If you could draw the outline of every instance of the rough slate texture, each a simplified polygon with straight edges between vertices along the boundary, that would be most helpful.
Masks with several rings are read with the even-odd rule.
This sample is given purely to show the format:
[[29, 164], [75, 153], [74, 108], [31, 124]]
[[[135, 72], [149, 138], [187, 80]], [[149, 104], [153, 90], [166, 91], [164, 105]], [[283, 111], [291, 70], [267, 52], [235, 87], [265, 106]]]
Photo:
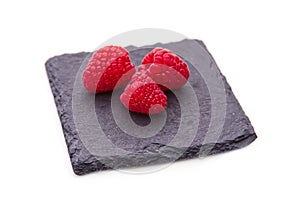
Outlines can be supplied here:
[[[203, 79], [199, 73], [189, 64], [191, 75], [189, 81], [193, 88], [197, 96], [199, 104], [199, 109], [201, 118], [197, 133], [192, 143], [180, 157], [176, 153], [177, 149], [171, 146], [165, 155], [157, 154], [160, 148], [167, 145], [170, 140], [174, 137], [180, 123], [180, 107], [176, 98], [171, 92], [167, 92], [168, 99], [167, 116], [166, 123], [162, 130], [156, 135], [148, 138], [138, 138], [125, 134], [122, 130], [118, 128], [112, 116], [110, 103], [111, 93], [108, 93], [96, 95], [95, 102], [95, 109], [99, 123], [108, 138], [119, 147], [131, 152], [132, 153], [125, 156], [117, 155], [106, 159], [113, 164], [113, 168], [130, 167], [170, 162], [177, 160], [215, 154], [241, 148], [249, 144], [256, 139], [256, 135], [250, 122], [232, 92], [225, 78], [216, 67], [218, 74], [224, 82], [226, 94], [226, 114], [224, 126], [218, 141], [212, 144], [203, 144], [205, 134], [207, 131], [211, 118], [211, 114], [210, 95]], [[84, 59], [91, 54], [84, 52], [73, 54], [66, 54], [49, 59], [46, 64], [46, 68], [50, 84], [52, 90], [68, 148], [70, 157], [75, 174], [80, 175], [86, 174], [94, 171], [111, 169], [112, 167], [102, 163], [86, 149], [79, 137], [74, 123], [72, 111], [72, 93], [75, 77]], [[133, 51], [129, 54], [134, 63], [138, 64], [146, 53], [151, 50], [140, 49], [132, 46], [127, 49]], [[132, 113], [132, 118], [136, 123], [141, 125], [149, 123], [149, 118], [144, 115]], [[156, 44], [151, 47], [159, 46], [168, 47], [176, 44], [185, 47], [190, 40], [184, 40], [176, 43], [164, 44]], [[202, 155], [199, 149], [207, 146], [210, 151]], [[195, 40], [200, 45], [207, 51], [206, 47], [201, 41]], [[210, 57], [211, 61], [215, 64], [215, 61]]]

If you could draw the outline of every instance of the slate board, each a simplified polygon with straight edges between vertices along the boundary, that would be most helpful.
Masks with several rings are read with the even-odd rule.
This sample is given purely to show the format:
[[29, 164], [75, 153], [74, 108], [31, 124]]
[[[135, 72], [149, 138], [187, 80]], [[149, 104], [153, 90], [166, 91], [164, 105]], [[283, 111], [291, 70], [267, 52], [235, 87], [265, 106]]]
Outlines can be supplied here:
[[[177, 91], [170, 91], [166, 92], [168, 99], [168, 106], [165, 114], [154, 116], [152, 120], [161, 122], [164, 116], [165, 123], [157, 134], [144, 137], [137, 137], [144, 132], [139, 129], [134, 135], [128, 134], [118, 126], [112, 113], [111, 100], [113, 94], [109, 92], [95, 96], [86, 92], [82, 86], [80, 78], [88, 59], [93, 53], [85, 52], [73, 54], [66, 54], [50, 58], [46, 63], [46, 69], [62, 126], [72, 165], [75, 174], [81, 175], [100, 170], [125, 168], [164, 163], [190, 158], [201, 157], [233, 150], [241, 148], [251, 143], [257, 137], [251, 124], [234, 95], [225, 78], [221, 73], [215, 62], [202, 41], [186, 39], [182, 41], [165, 44], [158, 43], [153, 45], [138, 47], [131, 46], [127, 47], [133, 62], [138, 66], [145, 54], [157, 46], [169, 48], [180, 56], [188, 63], [191, 73], [189, 84], [197, 100], [197, 109], [192, 108], [184, 114], [191, 119], [187, 127], [196, 128], [193, 137], [189, 137], [190, 130], [183, 130], [181, 137], [175, 137], [179, 128], [184, 120], [181, 111], [182, 106], [179, 101], [178, 95], [186, 96], [185, 92], [189, 90], [185, 87]], [[130, 112], [131, 119], [140, 126], [146, 126], [151, 122], [149, 116]], [[104, 139], [98, 132], [97, 125], [91, 123], [90, 117], [94, 113], [98, 124], [102, 129], [106, 142], [108, 141], [117, 148], [126, 153], [119, 153], [110, 146], [103, 143]], [[127, 112], [115, 98], [112, 103], [123, 112]], [[114, 95], [120, 94], [123, 90], [119, 90]], [[176, 139], [178, 143], [170, 143]], [[87, 106], [91, 101], [93, 106]], [[192, 119], [196, 115], [199, 119]]]

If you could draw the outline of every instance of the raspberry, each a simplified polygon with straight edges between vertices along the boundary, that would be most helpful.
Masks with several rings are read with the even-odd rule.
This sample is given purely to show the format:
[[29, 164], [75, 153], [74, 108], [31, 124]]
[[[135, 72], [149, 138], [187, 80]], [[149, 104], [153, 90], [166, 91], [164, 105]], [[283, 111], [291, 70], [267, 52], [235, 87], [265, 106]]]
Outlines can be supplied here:
[[106, 46], [101, 48], [94, 53], [92, 57], [89, 61], [87, 67], [84, 72], [82, 77], [83, 83], [85, 87], [89, 92], [96, 93], [111, 91], [116, 88], [116, 89], [125, 86], [129, 81], [131, 77], [135, 72], [135, 66], [131, 63], [130, 59], [129, 54], [126, 49], [118, 46]]
[[132, 78], [130, 83], [120, 97], [120, 99], [124, 106], [131, 111], [136, 112], [147, 114], [156, 114], [162, 112], [165, 108], [167, 104], [167, 97], [155, 82], [148, 76], [142, 72], [137, 72]]
[[154, 49], [143, 58], [142, 64], [144, 64], [139, 67], [139, 71], [143, 71], [155, 81], [159, 85], [162, 90], [173, 89], [178, 89], [182, 87], [187, 81], [189, 77], [190, 73], [187, 64], [178, 56], [173, 53], [169, 50], [158, 47]]

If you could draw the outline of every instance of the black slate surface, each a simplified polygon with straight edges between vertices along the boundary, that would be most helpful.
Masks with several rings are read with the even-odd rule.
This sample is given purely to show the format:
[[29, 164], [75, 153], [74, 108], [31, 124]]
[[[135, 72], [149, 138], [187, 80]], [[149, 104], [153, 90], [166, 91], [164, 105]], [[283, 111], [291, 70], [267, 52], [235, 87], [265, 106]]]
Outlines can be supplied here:
[[[75, 174], [81, 175], [100, 170], [123, 168], [171, 162], [184, 159], [215, 154], [241, 148], [249, 144], [256, 139], [256, 135], [250, 122], [239, 104], [225, 78], [221, 73], [202, 41], [187, 40], [166, 44], [157, 44], [138, 48], [133, 46], [128, 47], [132, 61], [137, 65], [141, 62], [142, 58], [153, 48], [157, 46], [165, 47], [170, 49], [179, 55], [188, 63], [191, 74], [189, 81], [189, 86], [183, 88], [178, 91], [170, 91], [166, 92], [168, 99], [168, 106], [164, 114], [152, 116], [153, 124], [165, 121], [160, 130], [157, 130], [157, 134], [145, 135], [142, 127], [151, 123], [149, 116], [130, 112], [130, 118], [139, 126], [134, 133], [128, 133], [118, 126], [115, 117], [122, 117], [127, 111], [122, 107], [117, 97], [123, 90], [116, 91], [113, 95], [117, 98], [112, 100], [112, 92], [99, 94], [95, 96], [86, 92], [82, 86], [80, 76], [91, 53], [84, 52], [73, 54], [66, 54], [49, 59], [46, 63], [46, 69], [62, 126], [70, 157]], [[192, 92], [197, 101], [187, 96], [188, 91]], [[111, 103], [118, 109], [113, 116]], [[180, 99], [191, 102], [183, 105]], [[181, 125], [184, 127], [179, 134], [178, 130]], [[102, 129], [103, 133], [99, 133], [98, 125]], [[183, 107], [187, 107], [186, 111], [182, 111]]]

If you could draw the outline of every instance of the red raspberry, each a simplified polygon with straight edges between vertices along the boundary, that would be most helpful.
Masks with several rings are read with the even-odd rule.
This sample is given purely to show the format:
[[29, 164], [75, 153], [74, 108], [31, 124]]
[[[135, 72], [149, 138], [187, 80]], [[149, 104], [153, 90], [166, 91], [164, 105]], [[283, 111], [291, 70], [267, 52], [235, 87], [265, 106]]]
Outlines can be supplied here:
[[158, 47], [154, 49], [149, 53], [145, 56], [142, 62], [143, 66], [139, 67], [139, 71], [143, 71], [155, 81], [160, 86], [162, 90], [173, 89], [178, 89], [182, 87], [187, 81], [189, 77], [190, 73], [187, 65], [180, 57], [173, 53], [169, 50]]
[[162, 112], [165, 108], [167, 104], [167, 97], [155, 82], [148, 76], [142, 72], [137, 72], [132, 78], [130, 83], [122, 94], [120, 98], [121, 101], [124, 105], [127, 108], [131, 111], [136, 112], [147, 114], [156, 114]]
[[96, 93], [111, 91], [116, 88], [116, 89], [124, 86], [127, 84], [131, 77], [135, 72], [135, 66], [131, 63], [129, 55], [126, 49], [119, 46], [106, 46], [101, 48], [94, 53], [88, 64], [86, 69], [83, 74], [82, 78], [84, 86], [89, 92]]

